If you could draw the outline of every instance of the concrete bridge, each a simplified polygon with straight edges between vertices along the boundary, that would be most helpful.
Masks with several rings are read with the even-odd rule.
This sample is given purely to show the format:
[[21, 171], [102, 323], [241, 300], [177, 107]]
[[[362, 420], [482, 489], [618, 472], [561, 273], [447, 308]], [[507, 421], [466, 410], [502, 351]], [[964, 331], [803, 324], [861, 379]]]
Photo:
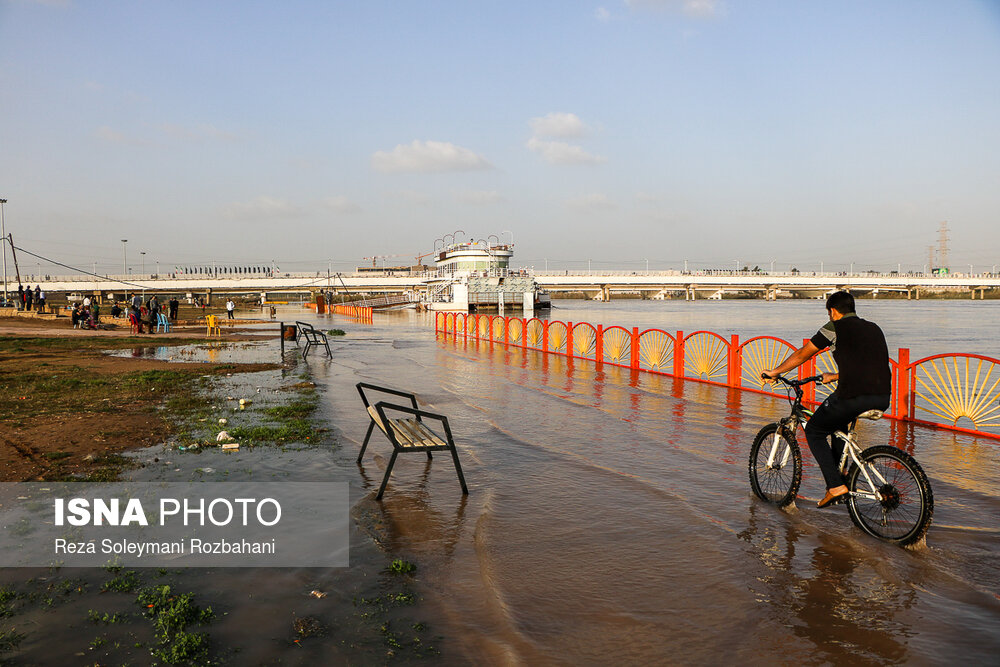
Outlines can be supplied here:
[[[832, 291], [846, 289], [874, 296], [887, 292], [905, 293], [908, 298], [920, 298], [921, 292], [945, 290], [967, 291], [973, 299], [984, 298], [986, 290], [1000, 288], [1000, 273], [934, 275], [878, 273], [776, 273], [720, 270], [688, 272], [675, 271], [625, 272], [604, 271], [584, 272], [534, 272], [534, 277], [541, 287], [553, 294], [576, 292], [597, 300], [612, 300], [614, 295], [637, 294], [649, 299], [677, 298], [682, 294], [685, 299], [720, 298], [727, 294], [747, 294], [773, 300], [780, 295], [819, 298]], [[184, 294], [307, 294], [324, 290], [378, 295], [423, 292], [432, 283], [440, 284], [442, 277], [433, 272], [414, 274], [391, 273], [329, 274], [324, 272], [230, 277], [143, 275], [92, 277], [85, 276], [45, 277], [39, 282], [35, 276], [22, 277], [24, 286], [40, 284], [46, 293], [118, 294], [140, 290]], [[17, 283], [8, 278], [8, 290], [16, 291]]]
[[725, 294], [749, 294], [773, 300], [781, 293], [794, 296], [819, 298], [833, 291], [842, 289], [871, 294], [874, 298], [881, 292], [905, 293], [908, 298], [920, 298], [921, 290], [954, 290], [969, 291], [971, 298], [984, 298], [986, 290], [1000, 288], [1000, 274], [956, 274], [941, 276], [889, 273], [776, 273], [718, 270], [690, 272], [580, 272], [571, 274], [566, 272], [535, 272], [536, 282], [550, 292], [581, 292], [596, 300], [610, 300], [614, 294], [639, 294], [644, 298], [659, 299], [675, 297], [682, 293], [685, 299], [708, 298], [722, 299]]

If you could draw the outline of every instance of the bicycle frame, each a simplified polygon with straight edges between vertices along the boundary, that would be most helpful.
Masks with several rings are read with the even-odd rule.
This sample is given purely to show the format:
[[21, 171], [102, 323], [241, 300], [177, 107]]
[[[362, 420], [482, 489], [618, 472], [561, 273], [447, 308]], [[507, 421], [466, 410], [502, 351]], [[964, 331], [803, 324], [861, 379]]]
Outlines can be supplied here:
[[[859, 469], [870, 489], [870, 493], [849, 492], [852, 496], [865, 498], [880, 502], [884, 499], [878, 489], [887, 482], [875, 469], [863, 464], [859, 457], [861, 450], [855, 438], [856, 418], [846, 433], [842, 431], [835, 431], [833, 435], [846, 443], [838, 466], [842, 475], [847, 473], [849, 461], [853, 462]], [[774, 468], [775, 458], [777, 454], [782, 431], [791, 426], [793, 431], [799, 426], [804, 427], [814, 412], [801, 405], [803, 394], [800, 385], [814, 378], [794, 384], [779, 376], [777, 377], [796, 392], [790, 416], [779, 421], [779, 427], [775, 432], [766, 466], [768, 468]], [[778, 467], [786, 465], [791, 452], [787, 448]], [[877, 478], [879, 484], [872, 483], [872, 475]]]

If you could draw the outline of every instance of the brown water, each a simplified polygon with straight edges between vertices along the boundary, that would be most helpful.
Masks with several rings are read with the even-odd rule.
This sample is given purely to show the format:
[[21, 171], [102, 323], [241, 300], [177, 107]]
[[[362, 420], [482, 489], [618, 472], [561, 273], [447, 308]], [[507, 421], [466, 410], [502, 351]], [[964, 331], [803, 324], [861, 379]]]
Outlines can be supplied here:
[[[335, 360], [308, 362], [326, 391], [343, 440], [359, 444], [368, 423], [352, 384], [362, 380], [416, 389], [428, 408], [450, 416], [471, 493], [463, 499], [448, 457], [400, 456], [382, 504], [392, 550], [421, 562], [420, 585], [447, 641], [446, 661], [533, 664], [679, 663], [940, 664], [961, 656], [974, 663], [992, 662], [1000, 647], [1000, 443], [931, 429], [897, 427], [886, 421], [864, 426], [863, 439], [872, 444], [890, 442], [912, 449], [932, 481], [936, 510], [926, 548], [911, 551], [881, 543], [855, 530], [843, 506], [819, 511], [812, 506], [823, 490], [818, 472], [807, 459], [799, 508], [782, 512], [752, 498], [745, 471], [749, 445], [757, 429], [787, 411], [780, 400], [717, 387], [522, 351], [488, 343], [434, 338], [432, 325], [414, 314], [378, 317], [374, 326], [357, 328], [336, 346]], [[388, 443], [376, 439], [362, 467], [368, 489], [378, 486], [389, 451]], [[554, 310], [555, 318], [650, 326], [615, 318], [564, 317]], [[796, 305], [786, 316], [803, 328]], [[702, 309], [719, 320], [733, 315]]]
[[[150, 450], [136, 454], [147, 466], [131, 473], [135, 479], [178, 481], [350, 481], [355, 500], [350, 569], [180, 570], [166, 579], [219, 610], [210, 631], [219, 655], [234, 664], [372, 664], [427, 661], [408, 652], [389, 653], [379, 626], [386, 621], [405, 634], [416, 620], [430, 628], [423, 637], [442, 650], [434, 664], [890, 664], [993, 663], [1000, 646], [1000, 442], [883, 421], [864, 425], [863, 438], [871, 444], [890, 442], [912, 449], [934, 485], [935, 517], [924, 549], [909, 551], [878, 542], [854, 529], [844, 508], [814, 509], [823, 486], [808, 454], [799, 508], [781, 512], [752, 498], [745, 469], [750, 442], [760, 426], [786, 413], [778, 399], [701, 384], [482, 343], [436, 338], [429, 318], [411, 312], [377, 316], [372, 326], [337, 316], [310, 318], [348, 333], [332, 340], [333, 360], [312, 353], [307, 363], [323, 397], [320, 415], [329, 419], [340, 447], [255, 447], [227, 455], [215, 449], [186, 452]], [[809, 334], [822, 303], [562, 303], [551, 315], [557, 319], [750, 335], [771, 334], [793, 340]], [[382, 504], [372, 501], [392, 448], [376, 436], [360, 468], [353, 461], [369, 422], [353, 385], [362, 380], [416, 390], [428, 408], [449, 415], [471, 494], [462, 496], [449, 456], [400, 456]], [[915, 355], [970, 350], [995, 355], [999, 304], [923, 302], [916, 309], [890, 302], [877, 316], [895, 346], [910, 346]], [[52, 609], [43, 606], [14, 620], [28, 634], [19, 657], [30, 664], [78, 663], [92, 637], [107, 631], [85, 620], [89, 608], [118, 612], [134, 603], [111, 595], [74, 597]], [[267, 390], [303, 379], [299, 368], [222, 378], [221, 396], [252, 392], [255, 409], [270, 406]], [[138, 352], [163, 358], [267, 361], [278, 357], [275, 342], [246, 348]], [[359, 602], [413, 585], [419, 604], [376, 614]], [[295, 645], [292, 621], [314, 615], [328, 630]], [[383, 570], [393, 556], [414, 561], [420, 569], [405, 585]], [[132, 620], [126, 645], [150, 641], [148, 623]], [[90, 578], [93, 592], [111, 575], [87, 570], [57, 574]], [[54, 574], [4, 570], [9, 581]], [[134, 665], [148, 660], [148, 648], [126, 654]], [[218, 402], [231, 421], [250, 417]], [[144, 583], [158, 583], [160, 574], [146, 570]], [[321, 600], [309, 596], [313, 588], [330, 594]]]

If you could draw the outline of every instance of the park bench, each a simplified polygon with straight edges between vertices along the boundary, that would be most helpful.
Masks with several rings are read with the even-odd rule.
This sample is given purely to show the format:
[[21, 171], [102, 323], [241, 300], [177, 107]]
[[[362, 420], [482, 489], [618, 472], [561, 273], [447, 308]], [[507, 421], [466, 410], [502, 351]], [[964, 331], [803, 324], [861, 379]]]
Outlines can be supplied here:
[[326, 334], [314, 328], [311, 324], [305, 322], [295, 321], [298, 328], [299, 336], [296, 337], [296, 345], [301, 340], [305, 341], [305, 346], [302, 353], [304, 359], [308, 354], [309, 350], [313, 347], [323, 346], [328, 354], [328, 357], [332, 358], [332, 352], [330, 348]]
[[[420, 409], [415, 394], [361, 382], [356, 385], [371, 420], [357, 460], [360, 464], [374, 428], [378, 428], [389, 440], [393, 446], [393, 451], [375, 500], [382, 497], [398, 454], [406, 452], [427, 452], [428, 459], [432, 458], [432, 451], [451, 451], [452, 457], [463, 494], [469, 494], [447, 417]], [[373, 392], [401, 397], [410, 401], [409, 406], [384, 401], [372, 402], [366, 392]], [[435, 432], [422, 419], [434, 420], [439, 423], [442, 432]]]

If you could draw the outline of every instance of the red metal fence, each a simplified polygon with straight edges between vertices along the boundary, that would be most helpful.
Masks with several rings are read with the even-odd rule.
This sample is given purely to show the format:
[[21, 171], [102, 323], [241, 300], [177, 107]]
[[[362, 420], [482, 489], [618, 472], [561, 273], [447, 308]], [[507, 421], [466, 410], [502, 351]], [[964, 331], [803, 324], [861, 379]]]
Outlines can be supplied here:
[[371, 321], [373, 314], [373, 307], [358, 306], [343, 304], [331, 306], [334, 313], [358, 318], [367, 321]]
[[[772, 395], [761, 378], [761, 371], [776, 367], [796, 346], [782, 339], [763, 335], [741, 342], [736, 334], [727, 338], [710, 331], [684, 332], [596, 325], [585, 322], [570, 322], [485, 315], [439, 312], [435, 318], [436, 333], [469, 338], [647, 372], [657, 373]], [[1000, 360], [973, 354], [942, 354], [911, 361], [908, 348], [900, 348], [895, 359], [889, 359], [893, 377], [893, 394], [887, 417], [1000, 440]], [[799, 378], [837, 370], [830, 351], [826, 350], [798, 368]], [[826, 385], [807, 385], [805, 399], [812, 404], [819, 404], [833, 389]]]

